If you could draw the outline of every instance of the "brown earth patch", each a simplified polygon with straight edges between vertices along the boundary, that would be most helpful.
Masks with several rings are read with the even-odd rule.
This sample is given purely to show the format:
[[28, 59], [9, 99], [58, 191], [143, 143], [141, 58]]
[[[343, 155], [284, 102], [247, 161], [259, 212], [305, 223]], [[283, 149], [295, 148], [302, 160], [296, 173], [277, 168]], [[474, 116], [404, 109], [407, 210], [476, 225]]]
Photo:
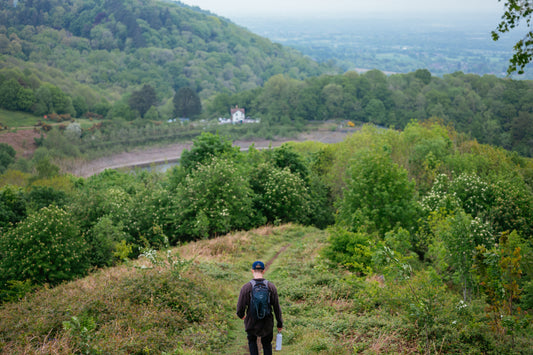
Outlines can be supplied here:
[[40, 137], [41, 133], [33, 129], [20, 129], [16, 131], [9, 131], [0, 133], [0, 143], [6, 143], [14, 148], [17, 154], [16, 157], [19, 158], [30, 158], [33, 154], [37, 147], [34, 139]]

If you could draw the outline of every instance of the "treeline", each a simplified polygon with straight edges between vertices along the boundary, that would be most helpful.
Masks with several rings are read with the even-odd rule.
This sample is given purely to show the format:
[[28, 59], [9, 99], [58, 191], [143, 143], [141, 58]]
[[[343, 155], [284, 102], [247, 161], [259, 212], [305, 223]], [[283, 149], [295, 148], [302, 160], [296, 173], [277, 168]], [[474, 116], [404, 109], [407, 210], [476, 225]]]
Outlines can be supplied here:
[[[417, 282], [430, 283], [431, 294], [413, 293], [423, 301], [412, 305], [412, 311], [421, 332], [438, 344], [444, 343], [434, 317], [440, 306], [453, 293], [462, 300], [459, 306], [484, 308], [485, 320], [502, 340], [512, 332], [513, 340], [525, 345], [531, 325], [529, 312], [533, 307], [533, 164], [531, 160], [495, 147], [480, 144], [435, 121], [422, 123], [410, 122], [403, 131], [387, 130], [368, 125], [339, 144], [328, 145], [316, 142], [286, 144], [279, 148], [242, 153], [222, 136], [206, 133], [196, 138], [191, 149], [183, 153], [180, 165], [165, 173], [107, 171], [87, 179], [59, 174], [50, 162], [42, 161], [34, 175], [8, 169], [0, 178], [0, 294], [3, 301], [15, 300], [43, 283], [54, 285], [86, 274], [95, 267], [105, 267], [156, 249], [162, 249], [188, 241], [218, 236], [236, 230], [246, 230], [266, 224], [294, 223], [327, 228], [330, 236], [321, 256], [333, 267], [341, 267], [360, 277], [381, 275], [387, 279], [406, 280], [416, 274]], [[461, 316], [464, 335], [460, 343], [476, 348], [503, 349], [470, 318]]]
[[232, 95], [227, 93], [220, 94], [207, 104], [208, 115], [221, 115], [231, 104], [246, 108], [248, 114], [259, 117], [273, 125], [281, 123], [299, 123], [309, 120], [325, 120], [338, 118], [402, 129], [413, 119], [424, 119], [428, 117], [437, 117], [454, 126], [457, 131], [469, 134], [480, 142], [500, 146], [527, 156], [533, 156], [533, 82], [501, 79], [491, 75], [480, 76], [458, 72], [440, 77], [431, 76], [429, 71], [420, 69], [412, 73], [387, 76], [376, 69], [363, 74], [348, 72], [342, 75], [325, 75], [300, 81], [280, 75], [271, 78], [260, 88]]
[[[325, 72], [326, 67], [310, 60], [295, 51], [273, 43], [231, 23], [227, 20], [195, 10], [178, 2], [120, 0], [51, 0], [37, 1], [20, 1], [14, 6], [10, 0], [0, 3], [0, 52], [4, 57], [8, 68], [31, 68], [36, 66], [43, 76], [58, 70], [68, 79], [61, 90], [74, 89], [75, 83], [79, 83], [99, 93], [103, 97], [115, 99], [120, 95], [146, 84], [152, 85], [156, 90], [160, 100], [170, 98], [180, 87], [191, 87], [204, 99], [223, 89], [233, 92], [256, 87], [275, 74], [284, 73], [299, 79], [312, 75], [318, 75]], [[78, 88], [69, 93], [73, 97], [79, 95], [82, 89]]]

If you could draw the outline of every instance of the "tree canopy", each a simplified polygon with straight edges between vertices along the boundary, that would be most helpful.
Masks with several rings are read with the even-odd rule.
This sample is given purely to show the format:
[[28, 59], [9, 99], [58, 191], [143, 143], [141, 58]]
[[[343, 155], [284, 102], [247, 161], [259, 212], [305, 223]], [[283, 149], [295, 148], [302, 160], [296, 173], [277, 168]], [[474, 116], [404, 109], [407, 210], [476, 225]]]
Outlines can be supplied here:
[[174, 113], [177, 117], [181, 117], [188, 118], [194, 117], [201, 113], [202, 108], [200, 99], [198, 95], [195, 91], [188, 87], [184, 87], [179, 89], [176, 93], [173, 99], [174, 107]]

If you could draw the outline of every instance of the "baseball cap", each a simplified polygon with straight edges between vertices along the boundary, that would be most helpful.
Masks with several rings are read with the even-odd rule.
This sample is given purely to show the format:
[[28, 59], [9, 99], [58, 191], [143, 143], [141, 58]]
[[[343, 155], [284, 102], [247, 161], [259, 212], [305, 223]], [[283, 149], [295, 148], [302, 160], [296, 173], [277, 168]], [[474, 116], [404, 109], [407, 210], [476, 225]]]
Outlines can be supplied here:
[[264, 270], [265, 268], [264, 263], [260, 261], [255, 261], [252, 266], [252, 269], [255, 270]]

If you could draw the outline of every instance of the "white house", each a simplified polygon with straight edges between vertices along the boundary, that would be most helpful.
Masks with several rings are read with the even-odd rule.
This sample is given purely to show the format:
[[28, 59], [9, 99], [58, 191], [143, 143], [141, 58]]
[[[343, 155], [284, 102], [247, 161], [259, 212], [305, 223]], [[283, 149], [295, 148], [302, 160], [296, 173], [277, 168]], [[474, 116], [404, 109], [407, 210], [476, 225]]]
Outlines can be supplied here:
[[231, 119], [232, 123], [243, 123], [245, 119], [245, 110], [244, 108], [240, 108], [237, 106], [234, 107], [236, 108], [232, 108], [231, 111]]

